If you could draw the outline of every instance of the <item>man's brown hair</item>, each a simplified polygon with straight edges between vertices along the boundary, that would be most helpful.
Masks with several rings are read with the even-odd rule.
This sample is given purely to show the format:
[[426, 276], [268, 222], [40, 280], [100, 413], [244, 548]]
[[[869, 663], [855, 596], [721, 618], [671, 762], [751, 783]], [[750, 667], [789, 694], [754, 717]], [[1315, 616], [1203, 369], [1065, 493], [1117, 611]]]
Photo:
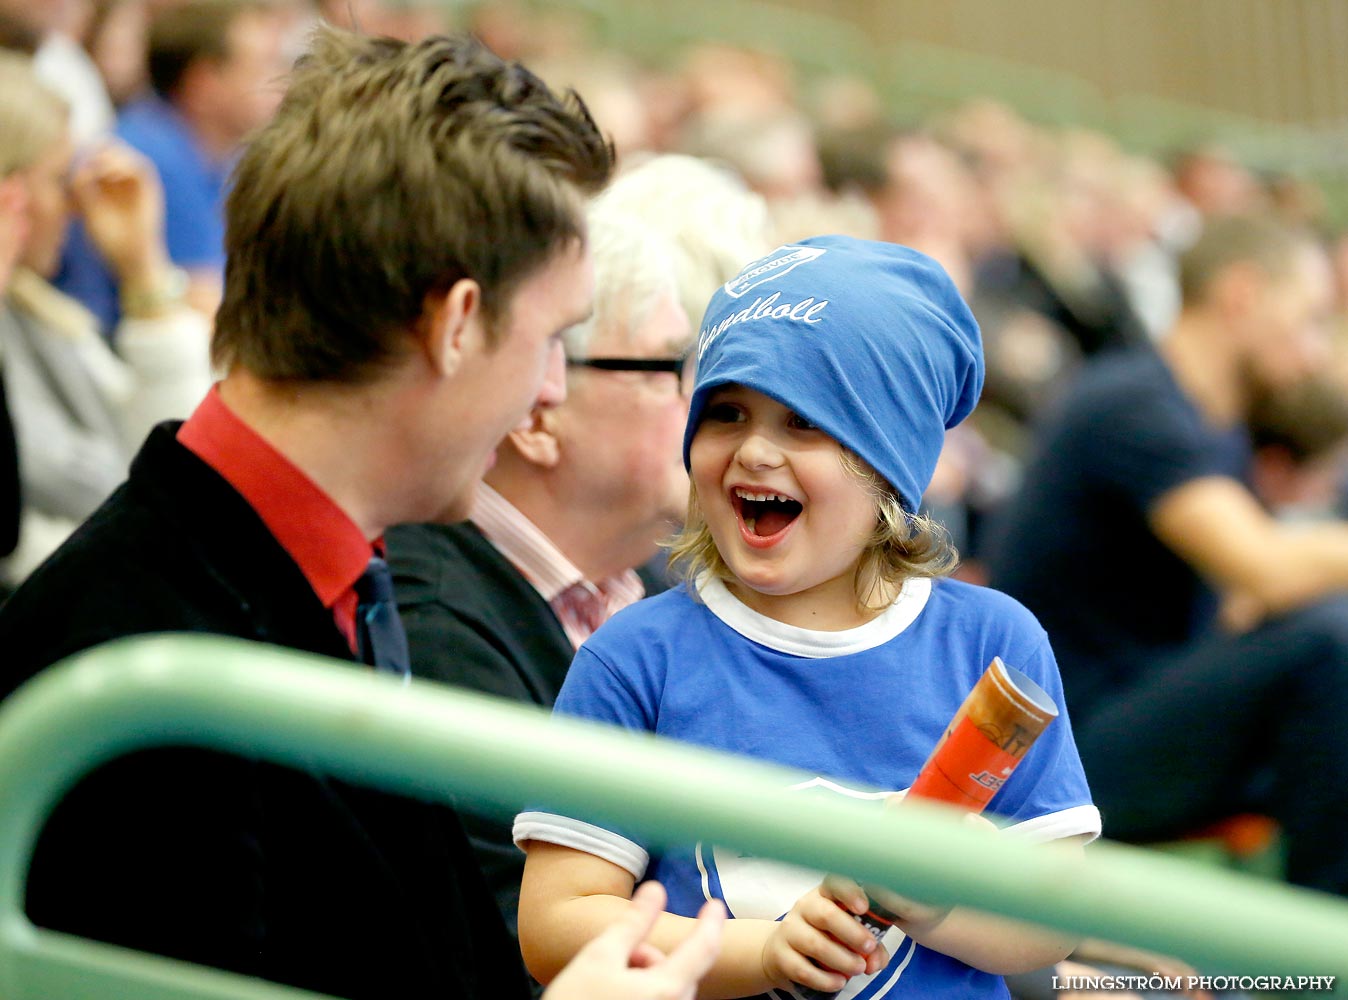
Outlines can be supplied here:
[[1333, 452], [1348, 438], [1348, 396], [1340, 378], [1330, 375], [1315, 375], [1280, 391], [1264, 394], [1255, 400], [1248, 422], [1252, 442], [1255, 448], [1280, 447], [1299, 465], [1305, 465]]
[[246, 12], [267, 11], [274, 8], [268, 0], [188, 0], [164, 9], [155, 15], [149, 27], [147, 46], [147, 69], [150, 82], [155, 92], [167, 100], [171, 100], [187, 70], [199, 59], [226, 60], [229, 55], [229, 32], [236, 19]]
[[425, 309], [427, 296], [444, 293], [460, 278], [478, 282], [490, 332], [517, 284], [570, 242], [584, 238], [583, 196], [604, 186], [612, 170], [612, 151], [575, 93], [559, 98], [525, 67], [501, 60], [471, 38], [437, 36], [412, 44], [321, 27], [295, 70], [280, 111], [248, 145], [236, 169], [226, 207], [226, 280], [213, 346], [214, 361], [223, 369], [239, 363], [261, 378], [348, 382], [369, 379], [380, 365], [406, 352], [409, 333]]
[[1294, 270], [1299, 253], [1312, 244], [1308, 236], [1271, 217], [1262, 215], [1236, 215], [1207, 220], [1196, 242], [1180, 256], [1179, 273], [1182, 300], [1187, 306], [1201, 303], [1217, 277], [1233, 264], [1242, 263], [1253, 264], [1269, 275], [1280, 278]]

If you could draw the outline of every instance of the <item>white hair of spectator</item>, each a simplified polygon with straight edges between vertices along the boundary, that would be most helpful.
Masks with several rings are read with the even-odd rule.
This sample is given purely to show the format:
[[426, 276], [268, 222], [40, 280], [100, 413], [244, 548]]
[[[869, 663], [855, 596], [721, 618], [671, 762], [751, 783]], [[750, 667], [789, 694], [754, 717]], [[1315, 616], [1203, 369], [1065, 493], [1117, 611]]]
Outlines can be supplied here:
[[686, 155], [667, 154], [651, 157], [619, 175], [597, 201], [606, 210], [639, 219], [671, 240], [680, 299], [695, 330], [698, 326], [714, 291], [739, 272], [745, 264], [769, 253], [774, 247], [766, 202], [729, 169]]
[[0, 133], [5, 137], [0, 149], [0, 177], [30, 167], [68, 133], [69, 110], [65, 100], [38, 79], [30, 57], [0, 49]]
[[652, 309], [665, 297], [679, 301], [673, 249], [667, 239], [640, 219], [609, 203], [602, 196], [592, 203], [588, 216], [588, 238], [594, 264], [595, 280], [594, 311], [588, 319], [568, 329], [563, 336], [567, 358], [581, 359], [590, 356], [590, 344], [597, 332], [620, 332], [623, 343], [644, 325]]

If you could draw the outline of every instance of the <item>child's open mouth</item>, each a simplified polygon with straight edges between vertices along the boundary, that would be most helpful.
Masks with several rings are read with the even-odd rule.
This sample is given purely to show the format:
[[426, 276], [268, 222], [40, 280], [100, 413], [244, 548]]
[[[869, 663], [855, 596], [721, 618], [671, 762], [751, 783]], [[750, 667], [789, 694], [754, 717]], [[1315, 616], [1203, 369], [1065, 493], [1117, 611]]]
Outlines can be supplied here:
[[786, 495], [770, 492], [757, 492], [736, 486], [732, 491], [732, 501], [746, 536], [766, 541], [780, 534], [799, 516], [804, 508], [800, 502]]

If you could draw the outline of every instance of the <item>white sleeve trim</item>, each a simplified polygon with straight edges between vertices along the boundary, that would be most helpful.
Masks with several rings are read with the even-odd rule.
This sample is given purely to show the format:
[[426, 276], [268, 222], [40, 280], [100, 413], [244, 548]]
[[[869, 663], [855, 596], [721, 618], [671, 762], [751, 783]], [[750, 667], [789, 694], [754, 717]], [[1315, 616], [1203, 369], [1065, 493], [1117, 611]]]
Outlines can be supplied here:
[[625, 869], [637, 880], [641, 879], [649, 865], [649, 853], [637, 844], [607, 829], [564, 816], [535, 811], [518, 814], [514, 822], [512, 835], [515, 845], [522, 847], [526, 841], [535, 840], [558, 845], [589, 853]]
[[1087, 844], [1101, 835], [1102, 823], [1098, 808], [1093, 805], [1081, 805], [1030, 819], [1006, 828], [1006, 832], [1020, 836], [1029, 841], [1039, 843], [1079, 836], [1087, 835]]

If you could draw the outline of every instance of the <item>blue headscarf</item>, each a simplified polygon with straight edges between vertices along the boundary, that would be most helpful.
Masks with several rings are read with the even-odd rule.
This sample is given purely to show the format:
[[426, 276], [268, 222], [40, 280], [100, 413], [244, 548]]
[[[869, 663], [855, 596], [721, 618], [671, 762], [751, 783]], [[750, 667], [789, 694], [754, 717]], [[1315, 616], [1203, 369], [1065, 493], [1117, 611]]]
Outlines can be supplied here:
[[816, 425], [867, 462], [895, 489], [906, 511], [917, 512], [942, 448], [945, 430], [958, 424], [977, 404], [984, 374], [980, 333], [973, 316], [945, 271], [927, 256], [896, 244], [824, 235], [780, 248], [747, 266], [712, 297], [699, 335], [697, 375], [684, 440], [684, 465], [710, 393], [719, 385], [739, 384], [769, 396]]

